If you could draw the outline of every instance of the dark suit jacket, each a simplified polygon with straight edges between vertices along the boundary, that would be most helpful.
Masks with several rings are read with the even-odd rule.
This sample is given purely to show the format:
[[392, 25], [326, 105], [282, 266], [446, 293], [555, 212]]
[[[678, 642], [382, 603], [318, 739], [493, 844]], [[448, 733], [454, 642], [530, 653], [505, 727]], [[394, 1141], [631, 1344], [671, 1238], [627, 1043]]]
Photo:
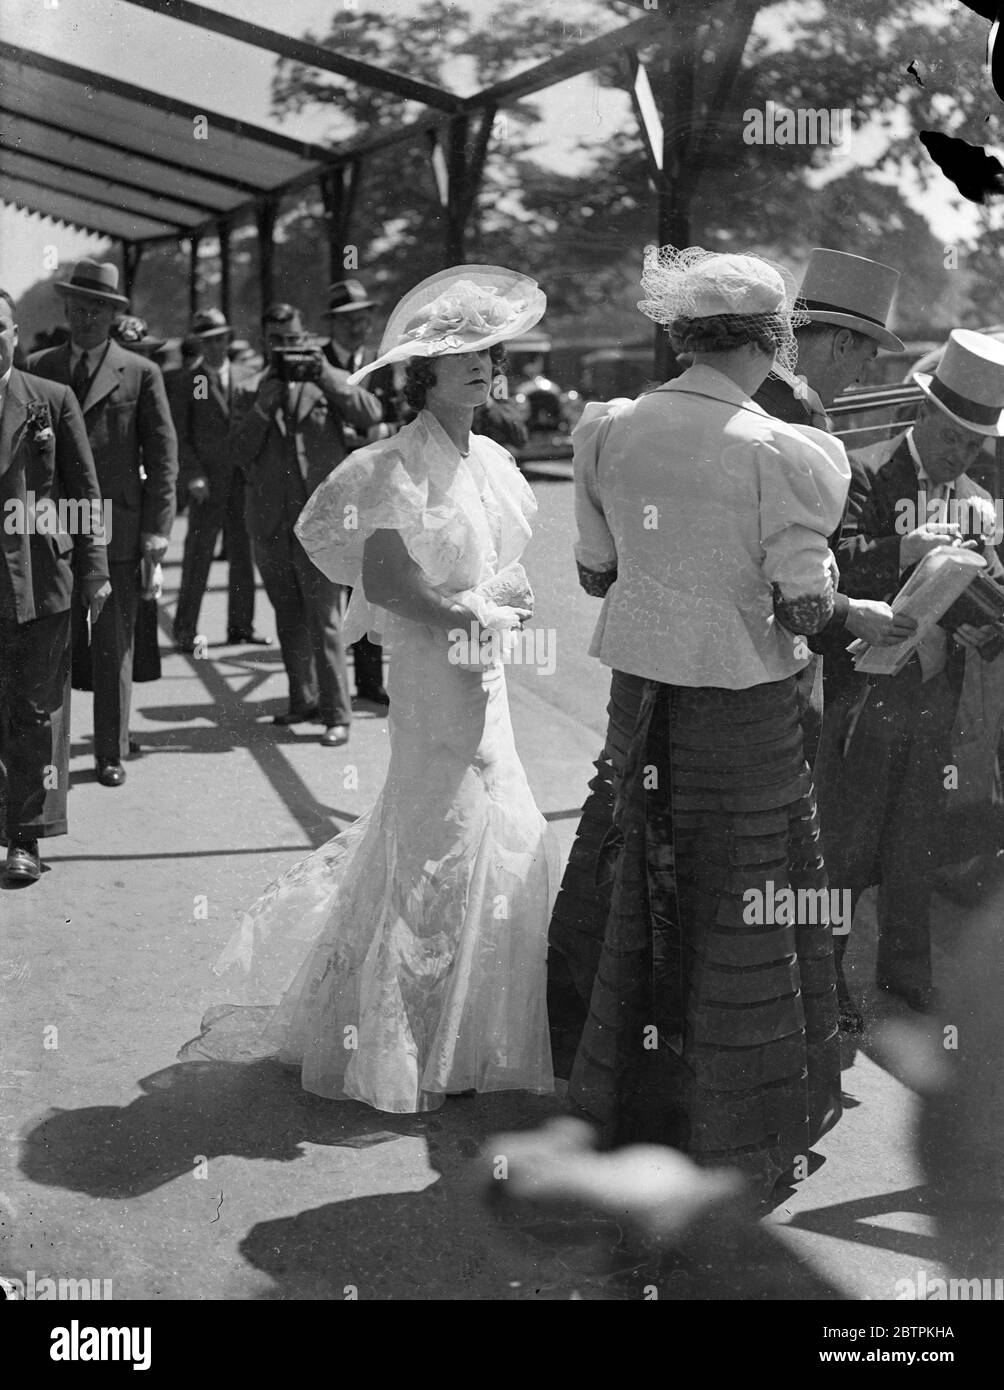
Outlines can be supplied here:
[[228, 495], [234, 469], [230, 443], [234, 399], [253, 374], [235, 363], [229, 363], [229, 388], [226, 394], [216, 389], [204, 362], [200, 361], [178, 373], [169, 396], [178, 438], [179, 470], [179, 488], [184, 496], [189, 481], [202, 476], [209, 482], [210, 501], [224, 501]]
[[[393, 425], [402, 423], [405, 405], [402, 395], [396, 387], [394, 365], [387, 364], [366, 377], [363, 386], [380, 401], [383, 411], [382, 421]], [[323, 345], [324, 357], [335, 367], [348, 370], [348, 357], [334, 340], [330, 340]], [[362, 347], [360, 365], [364, 365], [375, 360], [378, 354], [373, 347]]]
[[[796, 398], [791, 387], [779, 379], [767, 377], [752, 398], [772, 416], [794, 425], [812, 425], [813, 415], [804, 403]], [[824, 654], [829, 658], [840, 657], [851, 639], [845, 628], [848, 606], [846, 599], [837, 594], [834, 614], [822, 631], [807, 638], [807, 644], [813, 652]], [[853, 459], [849, 458], [852, 474], [842, 523], [829, 539], [830, 548], [836, 554], [842, 528], [851, 512], [856, 515], [867, 499], [870, 487], [867, 470]]]
[[[176, 511], [177, 440], [159, 367], [154, 364], [110, 341], [103, 362], [94, 377], [82, 409], [103, 498], [112, 503], [112, 529], [108, 546], [109, 562], [139, 560], [141, 532], [169, 536]], [[68, 385], [70, 380], [70, 343], [42, 351], [31, 358], [31, 370], [39, 376]]]
[[[869, 480], [868, 492], [850, 500], [835, 551], [841, 574], [841, 589], [851, 597], [890, 602], [912, 572], [912, 568], [901, 573], [899, 565], [900, 547], [903, 536], [902, 510], [904, 502], [913, 502], [918, 525], [924, 518], [920, 503], [921, 485], [907, 444], [904, 438], [887, 461], [873, 473], [865, 473]], [[835, 687], [861, 683], [864, 678], [854, 670], [852, 658], [841, 649], [837, 660], [826, 660], [826, 675]], [[965, 652], [949, 649], [949, 668], [955, 676], [965, 660]]]
[[[76, 549], [80, 578], [109, 577], [105, 546], [92, 524], [101, 517], [101, 496], [83, 419], [71, 390], [14, 369], [9, 379], [0, 426], [0, 542], [12, 584], [19, 624], [69, 609], [73, 584], [72, 558]], [[57, 509], [49, 515], [60, 519], [59, 501], [79, 501], [85, 506], [65, 509], [64, 526], [52, 535], [39, 519], [46, 509], [38, 506], [41, 499], [51, 499]], [[28, 533], [29, 494], [33, 494], [36, 534]], [[52, 438], [35, 439], [48, 428]]]
[[362, 432], [380, 421], [381, 408], [377, 399], [362, 387], [345, 386], [345, 373], [334, 368], [335, 381], [327, 393], [318, 385], [308, 381], [291, 388], [296, 405], [291, 422], [281, 408], [267, 417], [253, 404], [264, 373], [253, 378], [236, 396], [237, 417], [232, 438], [232, 459], [247, 475], [246, 516], [249, 532], [253, 540], [268, 541], [293, 524], [311, 494], [348, 453], [342, 426], [343, 419]]

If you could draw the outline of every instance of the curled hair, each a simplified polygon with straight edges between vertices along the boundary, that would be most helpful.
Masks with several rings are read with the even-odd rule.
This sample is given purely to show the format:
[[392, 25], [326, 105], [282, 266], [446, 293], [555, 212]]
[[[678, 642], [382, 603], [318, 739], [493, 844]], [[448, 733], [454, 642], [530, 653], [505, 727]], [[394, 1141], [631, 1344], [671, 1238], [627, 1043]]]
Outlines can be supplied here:
[[766, 313], [753, 315], [739, 314], [723, 314], [706, 317], [678, 317], [669, 326], [668, 331], [672, 348], [679, 353], [727, 352], [752, 343], [759, 347], [761, 351], [773, 355], [791, 340], [790, 323], [787, 315]]
[[[403, 391], [408, 406], [417, 413], [425, 408], [427, 390], [436, 383], [436, 358], [413, 357], [406, 360], [406, 373]], [[492, 365], [492, 381], [504, 374], [504, 366], [506, 359], [505, 344], [497, 343], [489, 348]]]

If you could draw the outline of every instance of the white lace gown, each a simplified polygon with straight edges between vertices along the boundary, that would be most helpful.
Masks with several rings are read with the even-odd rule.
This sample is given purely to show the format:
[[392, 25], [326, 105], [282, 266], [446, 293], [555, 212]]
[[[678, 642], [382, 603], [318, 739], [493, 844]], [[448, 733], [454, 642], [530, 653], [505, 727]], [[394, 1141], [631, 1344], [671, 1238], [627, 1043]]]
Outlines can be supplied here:
[[247, 975], [249, 996], [264, 1004], [282, 995], [266, 1033], [281, 1059], [302, 1065], [303, 1088], [324, 1097], [356, 1099], [382, 1111], [408, 1113], [437, 1108], [448, 1091], [520, 1089], [543, 1094], [554, 1090], [545, 1001], [547, 928], [561, 870], [556, 842], [533, 799], [516, 750], [502, 664], [471, 670], [450, 662], [448, 635], [368, 605], [361, 583], [361, 553], [366, 536], [379, 527], [396, 528], [431, 584], [477, 609], [482, 594], [506, 603], [508, 580], [523, 574], [519, 561], [537, 504], [508, 454], [492, 441], [474, 435], [470, 461], [463, 459], [432, 415], [425, 412], [396, 436], [353, 454], [313, 496], [297, 527], [306, 549], [329, 577], [356, 586], [346, 620], [347, 643], [368, 630], [389, 649], [390, 759], [386, 781], [375, 805], [353, 825], [292, 868], [253, 905], [217, 966], [218, 973], [239, 965]]

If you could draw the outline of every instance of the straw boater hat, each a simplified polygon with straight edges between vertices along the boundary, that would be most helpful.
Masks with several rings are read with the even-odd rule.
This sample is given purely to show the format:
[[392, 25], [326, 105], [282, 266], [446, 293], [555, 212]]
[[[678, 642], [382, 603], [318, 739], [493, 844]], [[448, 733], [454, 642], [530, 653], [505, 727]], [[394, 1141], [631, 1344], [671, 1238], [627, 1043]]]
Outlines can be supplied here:
[[352, 374], [347, 381], [353, 386], [381, 366], [415, 357], [434, 357], [476, 352], [526, 332], [540, 320], [546, 308], [546, 297], [533, 279], [501, 267], [481, 265], [459, 265], [430, 276], [407, 294], [393, 310], [384, 332], [378, 357]]
[[68, 281], [57, 282], [57, 288], [65, 294], [89, 297], [128, 307], [129, 300], [118, 293], [118, 268], [112, 263], [100, 263], [86, 258], [77, 262]]
[[956, 423], [979, 435], [1004, 437], [1004, 344], [984, 334], [968, 330], [953, 330], [941, 359], [933, 374], [914, 373], [913, 378], [925, 396]]
[[201, 339], [232, 334], [232, 329], [221, 310], [214, 307], [198, 312], [193, 316], [189, 333], [190, 337]]
[[847, 327], [875, 339], [880, 347], [893, 351], [902, 351], [905, 344], [885, 327], [901, 274], [895, 269], [865, 258], [829, 249], [815, 248], [810, 252], [810, 259], [799, 293], [799, 298], [811, 322]]

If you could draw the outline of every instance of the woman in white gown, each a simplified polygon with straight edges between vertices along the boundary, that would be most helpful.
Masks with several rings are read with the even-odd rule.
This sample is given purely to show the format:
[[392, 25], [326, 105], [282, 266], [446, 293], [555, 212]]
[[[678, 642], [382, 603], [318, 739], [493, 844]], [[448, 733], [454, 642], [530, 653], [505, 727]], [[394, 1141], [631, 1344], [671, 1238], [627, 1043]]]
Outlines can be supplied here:
[[553, 835], [536, 806], [514, 746], [502, 659], [505, 641], [532, 609], [532, 594], [519, 558], [529, 539], [536, 502], [510, 456], [492, 440], [470, 433], [472, 413], [488, 396], [503, 342], [536, 324], [547, 302], [534, 281], [497, 267], [461, 266], [426, 279], [393, 311], [376, 361], [354, 374], [352, 384], [385, 362], [407, 360], [409, 398], [421, 413], [395, 436], [353, 453], [315, 492], [295, 528], [308, 554], [330, 579], [353, 587], [344, 636], [347, 645], [367, 631], [389, 650], [390, 758], [386, 781], [375, 805], [354, 824], [290, 870], [254, 904], [215, 968], [242, 967], [259, 1003], [282, 997], [265, 1034], [281, 1059], [301, 1065], [303, 1088], [322, 1097], [356, 1099], [382, 1111], [405, 1113], [434, 1109], [451, 1092], [518, 1089], [545, 1094], [554, 1089], [545, 1003], [546, 932], [560, 869]]

